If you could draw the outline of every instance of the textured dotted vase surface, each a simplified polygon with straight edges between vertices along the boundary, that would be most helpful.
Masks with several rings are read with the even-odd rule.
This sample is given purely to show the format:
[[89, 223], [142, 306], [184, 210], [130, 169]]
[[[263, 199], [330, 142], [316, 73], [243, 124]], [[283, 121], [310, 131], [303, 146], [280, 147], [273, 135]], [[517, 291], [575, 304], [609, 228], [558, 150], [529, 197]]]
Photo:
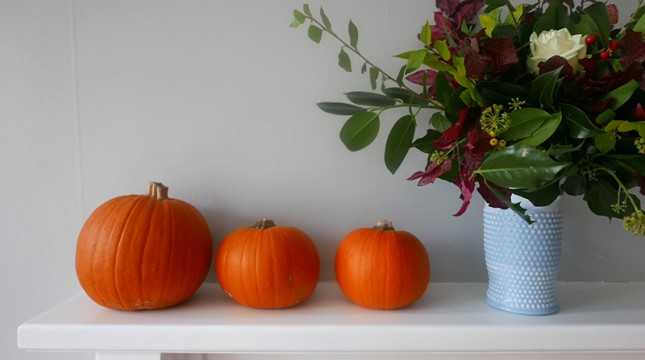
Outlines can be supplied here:
[[[510, 209], [503, 210], [485, 206], [484, 211], [484, 250], [489, 279], [486, 301], [492, 307], [509, 312], [527, 315], [545, 315], [557, 312], [559, 308], [556, 296], [556, 284], [562, 244], [563, 222], [562, 199], [558, 198], [554, 203], [547, 207], [535, 207], [526, 200], [522, 200], [522, 206], [535, 222], [529, 225]], [[513, 198], [513, 202], [517, 202], [517, 198]]]

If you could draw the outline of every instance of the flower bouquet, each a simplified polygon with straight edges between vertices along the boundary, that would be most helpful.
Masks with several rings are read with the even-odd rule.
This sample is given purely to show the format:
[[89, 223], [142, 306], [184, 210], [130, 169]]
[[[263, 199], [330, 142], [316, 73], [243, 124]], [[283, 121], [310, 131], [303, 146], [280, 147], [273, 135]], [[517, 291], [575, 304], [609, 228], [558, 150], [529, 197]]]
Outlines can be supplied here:
[[[341, 140], [351, 152], [363, 149], [377, 137], [383, 115], [390, 110], [405, 109], [407, 113], [393, 123], [385, 145], [385, 165], [394, 174], [412, 147], [429, 155], [427, 163], [409, 178], [424, 186], [440, 179], [454, 183], [460, 189], [462, 205], [455, 215], [465, 213], [476, 189], [491, 208], [510, 208], [530, 223], [530, 218], [520, 204], [511, 202], [512, 193], [525, 198], [537, 206], [547, 206], [563, 193], [583, 197], [593, 214], [624, 220], [624, 228], [636, 235], [645, 236], [645, 213], [642, 209], [638, 193], [645, 195], [645, 7], [642, 0], [624, 26], [617, 27], [618, 11], [617, 6], [594, 0], [538, 0], [534, 3], [514, 5], [508, 0], [436, 0], [437, 10], [433, 23], [427, 22], [418, 31], [419, 48], [396, 55], [403, 62], [397, 74], [392, 75], [369, 60], [358, 48], [358, 28], [350, 19], [347, 40], [336, 33], [322, 8], [318, 16], [313, 15], [308, 5], [294, 12], [293, 28], [308, 23], [308, 37], [318, 43], [325, 34], [340, 42], [339, 66], [352, 72], [352, 63], [359, 60], [374, 92], [356, 91], [346, 93], [349, 103], [322, 102], [317, 105], [325, 112], [349, 117], [340, 131]], [[416, 126], [428, 126], [427, 133], [415, 139]]]

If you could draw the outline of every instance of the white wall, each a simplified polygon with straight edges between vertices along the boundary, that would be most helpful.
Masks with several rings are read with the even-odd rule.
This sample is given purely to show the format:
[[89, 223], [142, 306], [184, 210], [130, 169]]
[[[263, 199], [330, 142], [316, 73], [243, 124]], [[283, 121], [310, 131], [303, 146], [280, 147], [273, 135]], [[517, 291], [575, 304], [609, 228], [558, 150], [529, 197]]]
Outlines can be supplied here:
[[[359, 74], [348, 75], [336, 66], [338, 45], [327, 37], [320, 46], [307, 39], [305, 28], [291, 29], [292, 9], [302, 7], [301, 0], [127, 1], [1, 0], [0, 5], [0, 215], [1, 240], [0, 355], [1, 359], [90, 359], [89, 354], [29, 353], [16, 349], [16, 326], [80, 291], [73, 268], [76, 236], [84, 220], [97, 205], [116, 195], [144, 192], [149, 179], [170, 185], [171, 196], [193, 203], [206, 215], [217, 243], [226, 233], [266, 216], [281, 224], [299, 227], [314, 237], [322, 256], [322, 278], [333, 279], [332, 262], [336, 245], [348, 231], [386, 218], [422, 238], [431, 256], [434, 281], [484, 281], [486, 277], [482, 254], [481, 199], [474, 200], [468, 213], [460, 218], [453, 217], [460, 204], [456, 187], [441, 182], [421, 189], [405, 178], [423, 165], [423, 155], [413, 155], [396, 175], [390, 176], [382, 163], [383, 137], [365, 151], [349, 154], [337, 138], [343, 119], [322, 113], [314, 104], [320, 101], [343, 101], [342, 91], [368, 90], [368, 80]], [[622, 231], [621, 224], [592, 216], [581, 201], [567, 198], [567, 225], [560, 279], [578, 281], [645, 281], [645, 243]], [[336, 0], [323, 3], [337, 30], [343, 33], [350, 16], [361, 30], [359, 45], [367, 55], [394, 73], [400, 64], [390, 55], [416, 47], [415, 32], [433, 12], [432, 1]], [[625, 15], [634, 8], [634, 0], [617, 1]]]

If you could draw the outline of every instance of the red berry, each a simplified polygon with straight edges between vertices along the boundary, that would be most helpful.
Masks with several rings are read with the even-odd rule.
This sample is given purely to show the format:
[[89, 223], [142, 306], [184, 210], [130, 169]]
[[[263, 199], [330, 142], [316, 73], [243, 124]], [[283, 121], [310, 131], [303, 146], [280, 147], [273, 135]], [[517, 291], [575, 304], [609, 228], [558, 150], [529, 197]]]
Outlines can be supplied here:
[[620, 45], [619, 41], [614, 40], [609, 42], [608, 47], [610, 50], [615, 51], [620, 47]]
[[596, 39], [594, 35], [588, 35], [587, 37], [586, 35], [585, 41], [586, 45], [591, 45], [595, 43]]
[[610, 51], [605, 51], [607, 50], [600, 52], [600, 58], [601, 60], [605, 60], [609, 59], [610, 55], [611, 55]]

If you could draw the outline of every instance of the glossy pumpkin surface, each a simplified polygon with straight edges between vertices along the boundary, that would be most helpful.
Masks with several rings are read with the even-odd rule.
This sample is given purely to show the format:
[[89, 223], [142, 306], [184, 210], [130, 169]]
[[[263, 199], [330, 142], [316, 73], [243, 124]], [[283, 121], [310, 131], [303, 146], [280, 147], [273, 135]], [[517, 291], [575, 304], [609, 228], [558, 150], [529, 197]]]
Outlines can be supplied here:
[[340, 243], [335, 258], [335, 269], [337, 281], [342, 291], [350, 300], [359, 305], [370, 308], [379, 309], [394, 309], [408, 306], [420, 298], [426, 291], [430, 278], [430, 261], [424, 246], [414, 235], [406, 231], [396, 231], [389, 222], [383, 222], [372, 228], [365, 228], [352, 231]]
[[296, 228], [284, 226], [277, 226], [270, 220], [265, 219], [258, 222], [255, 226], [234, 231], [223, 240], [217, 251], [215, 263], [216, 274], [221, 288], [234, 300], [243, 305], [255, 308], [274, 309], [291, 307], [306, 300], [315, 290], [320, 275], [320, 261], [318, 252], [313, 241], [302, 231]]
[[212, 241], [209, 228], [204, 218], [196, 208], [185, 202], [167, 197], [168, 188], [158, 183], [150, 183], [149, 195], [131, 195], [114, 198], [101, 205], [89, 216], [79, 234], [76, 252], [76, 269], [78, 278], [85, 292], [98, 304], [112, 309], [127, 310], [159, 309], [175, 305], [189, 298], [202, 284], [209, 270], [212, 256]]

